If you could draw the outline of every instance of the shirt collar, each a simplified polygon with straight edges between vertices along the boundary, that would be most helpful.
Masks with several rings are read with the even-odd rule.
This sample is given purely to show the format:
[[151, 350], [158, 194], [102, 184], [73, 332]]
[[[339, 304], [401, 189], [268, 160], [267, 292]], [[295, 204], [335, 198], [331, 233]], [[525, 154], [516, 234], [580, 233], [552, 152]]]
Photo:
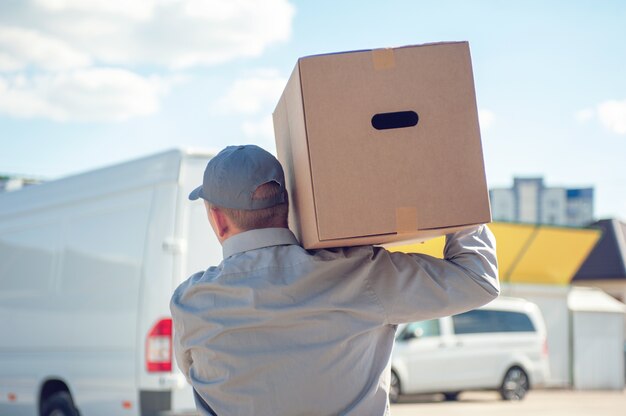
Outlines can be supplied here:
[[224, 259], [236, 254], [255, 249], [273, 246], [299, 244], [298, 240], [290, 230], [286, 228], [265, 228], [246, 231], [232, 236], [223, 242], [223, 255]]

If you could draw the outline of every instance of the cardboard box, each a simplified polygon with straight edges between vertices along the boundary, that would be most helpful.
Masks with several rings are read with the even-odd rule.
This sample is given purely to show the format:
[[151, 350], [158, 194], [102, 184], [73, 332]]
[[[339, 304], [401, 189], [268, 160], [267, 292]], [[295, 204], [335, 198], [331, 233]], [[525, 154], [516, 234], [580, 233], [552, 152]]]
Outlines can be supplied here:
[[423, 240], [457, 230], [465, 226], [490, 222], [491, 218], [485, 175], [469, 47], [467, 42], [453, 42], [310, 56], [299, 59], [273, 115], [278, 157], [284, 167], [291, 205], [290, 226], [305, 248], [314, 248], [385, 243], [408, 240]]

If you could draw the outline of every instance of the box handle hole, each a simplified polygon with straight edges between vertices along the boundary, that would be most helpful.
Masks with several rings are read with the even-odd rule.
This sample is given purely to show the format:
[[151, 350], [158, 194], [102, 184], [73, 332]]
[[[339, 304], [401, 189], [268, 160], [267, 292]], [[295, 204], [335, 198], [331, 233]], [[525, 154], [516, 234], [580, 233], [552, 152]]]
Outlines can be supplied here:
[[419, 118], [417, 113], [413, 111], [401, 111], [399, 112], [380, 113], [374, 115], [371, 120], [371, 124], [375, 129], [380, 130], [403, 128], [416, 126], [418, 124]]

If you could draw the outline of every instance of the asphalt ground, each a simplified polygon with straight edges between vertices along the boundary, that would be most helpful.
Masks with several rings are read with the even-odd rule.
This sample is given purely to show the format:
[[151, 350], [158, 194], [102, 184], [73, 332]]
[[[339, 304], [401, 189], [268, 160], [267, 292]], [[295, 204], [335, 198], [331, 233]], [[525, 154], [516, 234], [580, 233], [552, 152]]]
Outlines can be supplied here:
[[583, 391], [561, 390], [534, 390], [529, 392], [524, 400], [517, 402], [508, 402], [502, 401], [496, 392], [465, 392], [461, 394], [457, 402], [445, 402], [440, 395], [414, 396], [405, 396], [400, 398], [399, 403], [391, 405], [391, 416], [400, 416], [424, 415], [433, 416], [530, 416], [626, 416], [626, 391]]

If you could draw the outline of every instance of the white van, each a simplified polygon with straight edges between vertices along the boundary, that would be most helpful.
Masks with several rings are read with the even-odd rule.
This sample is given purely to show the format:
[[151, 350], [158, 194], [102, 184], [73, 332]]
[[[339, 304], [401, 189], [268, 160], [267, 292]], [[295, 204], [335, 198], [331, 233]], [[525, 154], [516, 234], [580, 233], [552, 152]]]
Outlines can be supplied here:
[[467, 390], [498, 390], [503, 400], [522, 400], [530, 388], [542, 385], [549, 376], [549, 365], [545, 325], [539, 309], [535, 304], [522, 299], [501, 297], [482, 307], [459, 315], [403, 325], [398, 330], [392, 358], [392, 367], [390, 399], [395, 402], [400, 394], [443, 393], [446, 400], [456, 400], [460, 392]]
[[195, 409], [192, 391], [173, 361], [169, 301], [174, 288], [191, 274], [221, 261], [221, 249], [208, 224], [203, 204], [188, 202], [188, 193], [200, 183], [210, 154], [190, 151], [169, 151], [157, 155], [14, 191], [0, 194], [0, 415], [67, 415], [96, 416], [178, 414]]

